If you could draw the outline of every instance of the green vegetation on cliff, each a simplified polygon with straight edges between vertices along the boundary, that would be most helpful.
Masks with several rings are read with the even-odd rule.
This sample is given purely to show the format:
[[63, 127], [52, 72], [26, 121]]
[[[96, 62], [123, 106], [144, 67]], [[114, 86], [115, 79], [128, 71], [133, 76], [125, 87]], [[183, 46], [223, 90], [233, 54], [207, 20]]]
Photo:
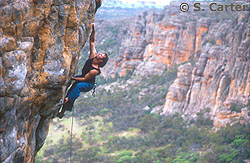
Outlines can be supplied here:
[[[123, 127], [115, 126], [113, 121], [105, 119], [105, 116], [85, 116], [85, 124], [81, 124], [82, 133], [79, 135], [74, 132], [73, 145], [73, 160], [83, 162], [142, 162], [149, 163], [153, 162], [186, 163], [191, 163], [195, 162], [200, 163], [204, 163], [216, 162], [220, 163], [239, 162], [239, 163], [248, 158], [249, 154], [249, 129], [249, 125], [233, 124], [235, 125], [224, 127], [217, 131], [211, 131], [212, 127], [210, 123], [206, 125], [200, 125], [195, 122], [187, 124], [179, 115], [177, 115], [170, 117], [160, 117], [152, 114], [148, 115], [144, 111], [144, 114], [137, 114], [133, 116], [138, 116], [138, 120], [133, 120], [133, 124]], [[61, 138], [56, 146], [54, 145], [49, 145], [44, 151], [42, 156], [37, 157], [37, 162], [46, 162], [65, 161], [69, 159], [69, 135], [64, 138]], [[131, 115], [122, 114], [121, 117], [127, 118], [131, 117]]]

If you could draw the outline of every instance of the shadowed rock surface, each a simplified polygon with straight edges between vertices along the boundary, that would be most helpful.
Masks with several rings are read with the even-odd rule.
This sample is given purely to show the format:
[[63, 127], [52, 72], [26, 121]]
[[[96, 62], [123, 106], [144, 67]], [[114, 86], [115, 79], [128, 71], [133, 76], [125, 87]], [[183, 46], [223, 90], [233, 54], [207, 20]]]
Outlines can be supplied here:
[[31, 0], [17, 1], [19, 0], [1, 0], [0, 5], [0, 162], [33, 162], [35, 154], [42, 146], [47, 135], [49, 126], [50, 119], [54, 116], [51, 109], [63, 96], [66, 84], [75, 71], [79, 57], [79, 53], [88, 38], [97, 8], [101, 6], [102, 0], [80, 0], [76, 1], [62, 0], [47, 0], [43, 1]]

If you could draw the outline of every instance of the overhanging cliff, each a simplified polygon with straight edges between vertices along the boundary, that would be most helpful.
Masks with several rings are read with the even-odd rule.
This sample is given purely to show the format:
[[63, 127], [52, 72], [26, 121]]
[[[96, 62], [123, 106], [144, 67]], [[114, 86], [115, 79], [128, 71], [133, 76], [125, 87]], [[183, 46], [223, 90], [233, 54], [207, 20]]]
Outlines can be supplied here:
[[0, 3], [0, 162], [33, 162], [35, 154], [42, 146], [47, 135], [50, 120], [53, 116], [51, 109], [63, 96], [66, 84], [76, 69], [80, 51], [84, 45], [88, 38], [97, 8], [101, 6], [102, 0], [80, 0], [76, 1], [64, 0], [47, 0], [43, 1], [31, 0], [20, 1], [16, 0], [2, 0]]

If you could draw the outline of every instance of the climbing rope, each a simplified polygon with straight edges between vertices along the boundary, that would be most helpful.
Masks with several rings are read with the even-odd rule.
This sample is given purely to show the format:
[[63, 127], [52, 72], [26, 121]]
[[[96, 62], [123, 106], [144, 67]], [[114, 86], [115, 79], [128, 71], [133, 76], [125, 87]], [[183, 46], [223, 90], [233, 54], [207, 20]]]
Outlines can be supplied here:
[[[72, 157], [72, 146], [73, 132], [73, 127], [74, 113], [74, 105], [72, 108], [72, 120], [71, 124], [70, 139], [70, 163], [72, 163], [73, 162]], [[67, 86], [66, 91], [65, 89], [65, 94], [67, 94], [69, 90], [69, 89], [72, 85], [72, 81], [70, 81]]]
[[[72, 147], [73, 132], [73, 127], [74, 113], [74, 105], [72, 108], [72, 118], [71, 127], [70, 142], [70, 163], [72, 163], [73, 162], [72, 157], [72, 150], [73, 152]], [[96, 92], [96, 88], [97, 84], [95, 82], [93, 89], [92, 96], [95, 97]], [[67, 94], [68, 90], [67, 88], [65, 94], [66, 92]], [[70, 85], [71, 87], [71, 84]], [[69, 89], [69, 86], [68, 87]]]
[[73, 131], [73, 125], [74, 111], [74, 107], [72, 107], [72, 116], [71, 129], [70, 143], [70, 163], [74, 162], [72, 160], [72, 145]]

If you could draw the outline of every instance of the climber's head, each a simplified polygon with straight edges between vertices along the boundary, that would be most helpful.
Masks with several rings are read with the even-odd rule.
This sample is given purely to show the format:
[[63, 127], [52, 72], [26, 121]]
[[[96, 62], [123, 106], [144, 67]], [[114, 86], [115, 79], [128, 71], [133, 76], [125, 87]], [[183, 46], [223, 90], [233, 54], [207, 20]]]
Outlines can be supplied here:
[[107, 53], [100, 53], [96, 55], [96, 59], [100, 61], [99, 64], [100, 67], [104, 67], [106, 64], [109, 58], [108, 57]]

